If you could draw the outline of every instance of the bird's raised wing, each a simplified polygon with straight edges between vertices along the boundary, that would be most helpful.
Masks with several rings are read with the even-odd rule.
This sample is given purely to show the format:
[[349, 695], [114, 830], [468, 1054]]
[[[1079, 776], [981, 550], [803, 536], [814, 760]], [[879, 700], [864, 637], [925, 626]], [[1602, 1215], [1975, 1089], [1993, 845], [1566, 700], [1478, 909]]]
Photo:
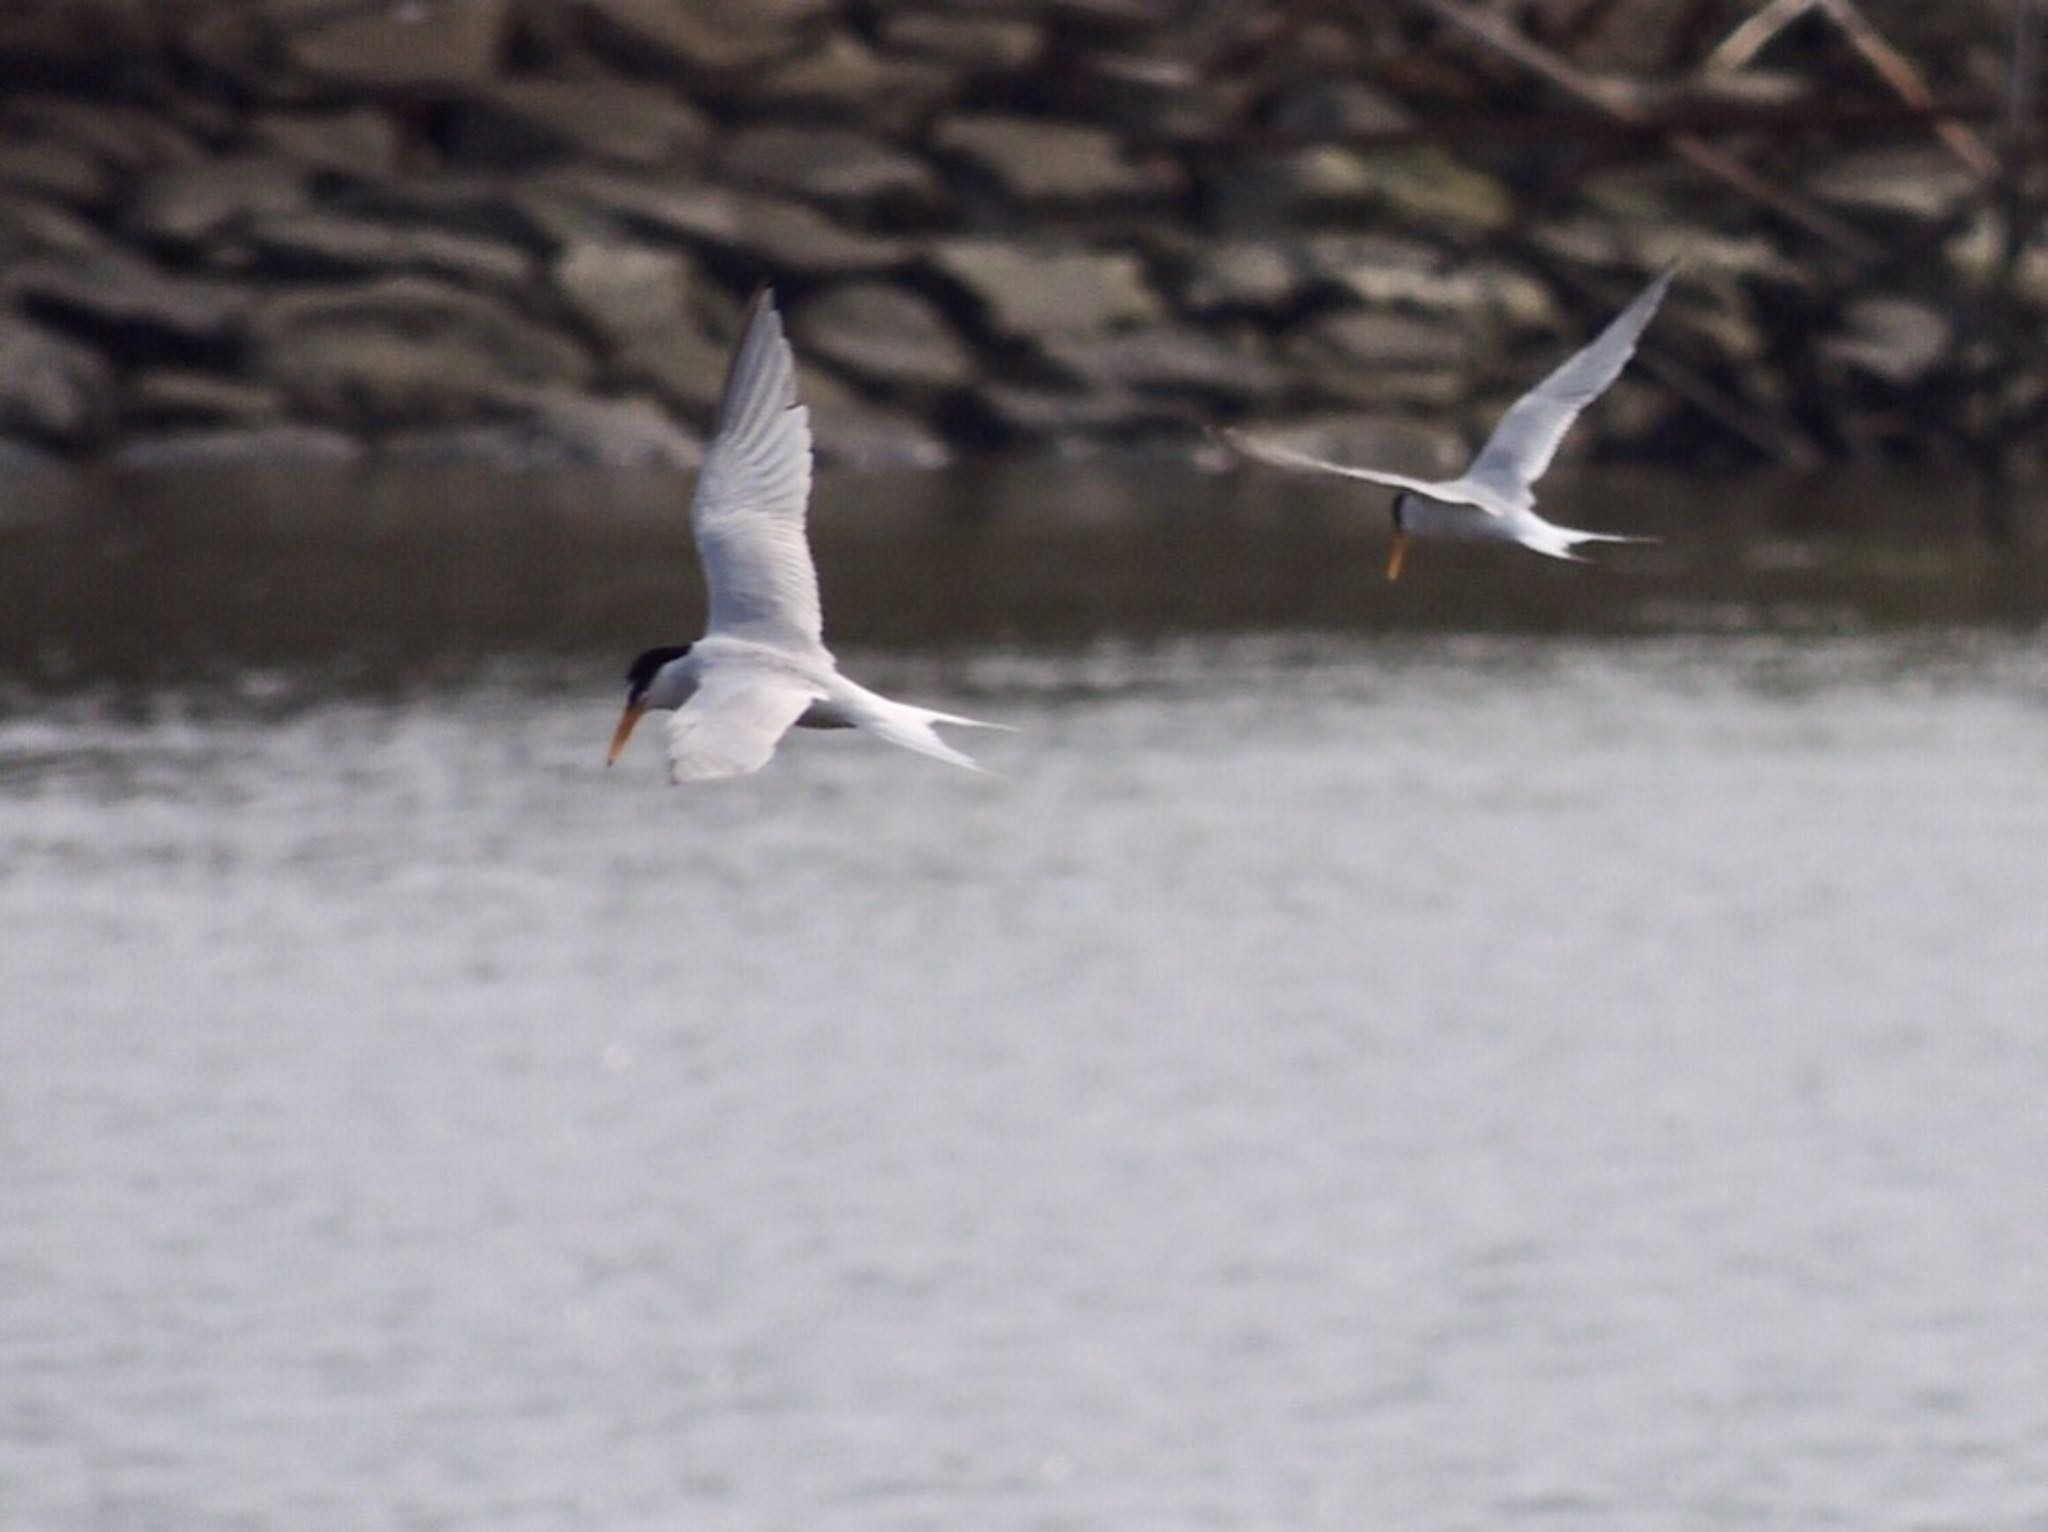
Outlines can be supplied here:
[[713, 669], [670, 721], [669, 774], [675, 784], [745, 775], [760, 769], [772, 756], [781, 737], [817, 698], [817, 691], [796, 678], [771, 671]]
[[764, 288], [754, 297], [722, 391], [714, 433], [690, 510], [709, 598], [707, 633], [740, 636], [784, 647], [816, 646], [822, 635], [821, 604], [804, 522], [813, 466], [808, 412], [797, 400], [793, 359], [770, 291]]
[[1275, 466], [1292, 470], [1327, 473], [1361, 480], [1390, 488], [1407, 490], [1440, 499], [1450, 485], [1372, 469], [1347, 466], [1319, 458], [1252, 437], [1236, 430], [1225, 428], [1215, 433], [1225, 444], [1246, 457]]
[[1676, 271], [1669, 267], [1649, 284], [1594, 340], [1562, 364], [1510, 408], [1467, 470], [1465, 479], [1520, 509], [1533, 503], [1533, 486], [1549, 466], [1566, 432], [1583, 409], [1613, 384], [1635, 351], [1637, 341], [1663, 299]]

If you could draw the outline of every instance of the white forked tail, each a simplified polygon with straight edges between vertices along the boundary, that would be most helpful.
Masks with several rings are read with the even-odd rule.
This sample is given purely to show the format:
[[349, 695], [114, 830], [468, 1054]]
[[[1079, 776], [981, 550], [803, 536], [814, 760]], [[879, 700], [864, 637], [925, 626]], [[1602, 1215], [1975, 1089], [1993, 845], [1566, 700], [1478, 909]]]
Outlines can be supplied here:
[[1011, 732], [1010, 726], [914, 706], [868, 693], [857, 710], [850, 710], [855, 725], [892, 744], [972, 771], [985, 773], [986, 769], [941, 738], [934, 729], [937, 724]]
[[1652, 545], [1662, 541], [1656, 537], [1605, 533], [1545, 524], [1540, 537], [1523, 539], [1524, 545], [1536, 552], [1556, 558], [1590, 563], [1577, 549], [1582, 545], [1596, 543]]

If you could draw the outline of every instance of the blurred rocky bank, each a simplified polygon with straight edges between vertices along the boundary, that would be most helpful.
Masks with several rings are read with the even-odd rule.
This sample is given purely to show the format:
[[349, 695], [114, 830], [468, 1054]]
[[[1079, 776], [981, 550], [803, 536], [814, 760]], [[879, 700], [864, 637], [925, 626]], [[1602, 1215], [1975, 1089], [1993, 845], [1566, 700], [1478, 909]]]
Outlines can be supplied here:
[[[497, 462], [694, 463], [741, 301], [763, 279], [782, 293], [823, 453], [836, 461], [927, 464], [977, 450], [1181, 450], [1209, 422], [1256, 421], [1305, 445], [1421, 468], [1449, 465], [1501, 407], [1672, 259], [1685, 275], [1635, 367], [1593, 415], [1572, 450], [1682, 462], [1958, 458], [2023, 441], [2048, 391], [2048, 362], [2031, 338], [2048, 306], [2048, 260], [2015, 158], [1979, 157], [2013, 88], [2007, 5], [1887, 7], [1888, 41], [1954, 120], [1941, 129], [1819, 7], [1737, 57], [1756, 4], [1244, 4], [1199, 0], [54, 0], [0, 8], [0, 465], [70, 459], [152, 464], [384, 453]], [[1723, 175], [1688, 143], [1736, 164]]]

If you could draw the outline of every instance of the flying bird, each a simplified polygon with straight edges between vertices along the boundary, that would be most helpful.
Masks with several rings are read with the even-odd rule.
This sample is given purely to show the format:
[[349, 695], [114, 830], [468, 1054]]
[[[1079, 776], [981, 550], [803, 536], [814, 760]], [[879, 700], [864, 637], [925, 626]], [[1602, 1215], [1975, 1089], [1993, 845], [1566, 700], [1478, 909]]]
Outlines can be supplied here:
[[1534, 485], [1549, 466], [1565, 434], [1582, 410], [1616, 381], [1675, 276], [1674, 267], [1660, 274], [1589, 344], [1558, 367], [1510, 408], [1462, 476], [1434, 482], [1374, 469], [1340, 465], [1229, 430], [1219, 433], [1230, 446], [1248, 457], [1280, 467], [1352, 477], [1397, 490], [1391, 509], [1394, 536], [1386, 573], [1389, 580], [1399, 578], [1411, 537], [1513, 542], [1549, 557], [1585, 561], [1575, 550], [1582, 543], [1652, 543], [1655, 539], [1595, 532], [1553, 524], [1535, 513]]
[[968, 769], [980, 770], [970, 758], [938, 736], [934, 726], [1005, 727], [899, 702], [860, 686], [843, 675], [822, 641], [822, 606], [805, 528], [813, 452], [807, 409], [797, 400], [793, 358], [770, 290], [763, 288], [754, 296], [722, 390], [713, 435], [690, 509], [709, 598], [706, 634], [694, 643], [647, 649], [628, 668], [626, 702], [606, 759], [615, 763], [641, 717], [650, 710], [672, 710], [668, 746], [670, 780], [678, 784], [753, 773], [767, 763], [790, 727], [863, 729], [892, 744]]

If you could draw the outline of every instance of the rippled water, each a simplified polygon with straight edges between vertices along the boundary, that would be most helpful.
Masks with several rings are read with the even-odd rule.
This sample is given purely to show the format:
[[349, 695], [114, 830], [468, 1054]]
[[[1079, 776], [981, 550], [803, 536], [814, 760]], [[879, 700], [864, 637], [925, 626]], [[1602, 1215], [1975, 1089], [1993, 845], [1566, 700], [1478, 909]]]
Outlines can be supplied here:
[[1732, 522], [1626, 577], [1449, 554], [1385, 592], [1366, 535], [1309, 507], [1320, 555], [1277, 506], [1230, 504], [1180, 546], [1146, 484], [1125, 484], [1031, 536], [955, 481], [948, 503], [877, 509], [895, 539], [826, 523], [826, 588], [851, 669], [873, 683], [1022, 725], [976, 743], [1004, 780], [976, 779], [840, 734], [797, 738], [760, 778], [694, 794], [663, 786], [655, 740], [601, 769], [623, 664], [686, 574], [670, 528], [628, 506], [433, 504], [455, 530], [428, 541], [373, 495], [252, 523], [235, 504], [105, 501], [0, 514], [7, 705], [0, 741], [0, 1522], [10, 1529], [1122, 1529], [2030, 1529], [2048, 1524], [2048, 1111], [2048, 698], [2037, 589], [1962, 545]]

